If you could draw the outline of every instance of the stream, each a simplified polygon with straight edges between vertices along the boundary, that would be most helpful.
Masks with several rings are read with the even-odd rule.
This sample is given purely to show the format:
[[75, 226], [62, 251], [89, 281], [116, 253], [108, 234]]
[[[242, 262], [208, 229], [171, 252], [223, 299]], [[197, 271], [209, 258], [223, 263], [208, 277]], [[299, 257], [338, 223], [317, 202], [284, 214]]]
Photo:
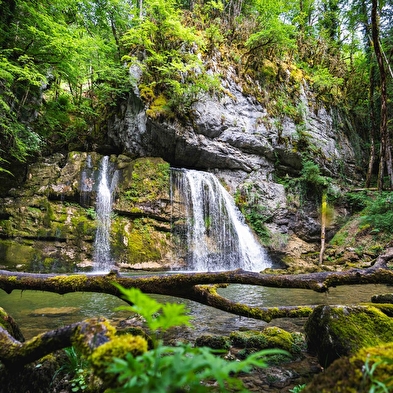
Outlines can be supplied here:
[[[94, 293], [72, 293], [61, 295], [48, 292], [15, 290], [9, 295], [0, 289], [0, 304], [15, 320], [19, 325], [26, 339], [30, 338], [44, 331], [53, 329], [95, 316], [104, 316], [111, 320], [115, 326], [131, 316], [129, 312], [114, 310], [125, 302], [110, 295]], [[381, 284], [356, 285], [333, 288], [326, 294], [317, 293], [310, 290], [300, 289], [289, 289], [262, 287], [236, 284], [232, 284], [225, 288], [218, 289], [221, 295], [231, 300], [254, 306], [268, 307], [319, 304], [357, 304], [363, 302], [369, 302], [373, 295], [391, 292], [391, 287]], [[181, 302], [185, 304], [193, 320], [194, 329], [184, 329], [183, 336], [190, 340], [202, 334], [221, 334], [225, 335], [242, 328], [253, 329], [260, 329], [268, 325], [278, 326], [290, 331], [302, 331], [305, 318], [295, 319], [284, 318], [274, 320], [269, 324], [263, 321], [237, 316], [188, 300], [159, 295], [151, 295], [160, 302]]]

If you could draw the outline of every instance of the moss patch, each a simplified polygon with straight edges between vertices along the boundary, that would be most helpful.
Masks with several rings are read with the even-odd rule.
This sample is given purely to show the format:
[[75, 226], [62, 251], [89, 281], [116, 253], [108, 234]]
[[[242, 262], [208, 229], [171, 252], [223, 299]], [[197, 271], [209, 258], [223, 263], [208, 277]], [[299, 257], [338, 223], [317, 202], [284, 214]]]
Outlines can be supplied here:
[[124, 217], [118, 217], [112, 225], [112, 240], [111, 244], [114, 257], [121, 263], [130, 264], [152, 261], [158, 261], [164, 258], [168, 248], [168, 234], [155, 229], [153, 220], [145, 218], [143, 219], [136, 219], [132, 221]]
[[[373, 391], [388, 392], [393, 391], [393, 343], [389, 343], [384, 345], [360, 349], [356, 354], [351, 357], [344, 357], [337, 360], [323, 373], [316, 375], [313, 379], [302, 392], [305, 393], [329, 393], [333, 392], [338, 393], [368, 393]], [[387, 390], [381, 389], [383, 384]], [[381, 390], [377, 390], [378, 386]], [[374, 365], [374, 370], [371, 369]]]
[[110, 363], [112, 362], [114, 357], [119, 358], [125, 358], [126, 354], [131, 354], [134, 356], [140, 355], [147, 351], [148, 347], [147, 341], [142, 336], [135, 336], [128, 334], [114, 337], [111, 340], [95, 349], [89, 358], [90, 361], [94, 370], [94, 373], [104, 379], [108, 376], [105, 371]]
[[170, 164], [159, 158], [141, 158], [135, 160], [128, 168], [123, 171], [123, 182], [118, 186], [122, 187], [119, 193], [119, 197], [123, 202], [127, 201], [132, 204], [137, 203], [142, 203], [147, 201], [151, 202], [156, 200], [163, 196], [167, 197], [170, 185]]
[[278, 327], [269, 327], [261, 331], [244, 331], [232, 332], [230, 336], [230, 340], [233, 346], [240, 348], [245, 348], [259, 350], [269, 348], [279, 348], [287, 351], [293, 354], [298, 352], [302, 341], [304, 344], [304, 338], [298, 333], [290, 333]]

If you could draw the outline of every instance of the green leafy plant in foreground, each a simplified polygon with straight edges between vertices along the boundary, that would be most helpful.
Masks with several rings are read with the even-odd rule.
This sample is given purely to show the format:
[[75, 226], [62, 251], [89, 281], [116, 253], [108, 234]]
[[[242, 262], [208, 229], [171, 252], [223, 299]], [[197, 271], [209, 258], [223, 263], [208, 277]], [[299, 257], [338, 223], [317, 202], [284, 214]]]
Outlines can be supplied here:
[[[224, 392], [230, 389], [246, 392], [240, 379], [236, 378], [237, 373], [250, 371], [254, 367], [267, 367], [266, 358], [271, 355], [286, 354], [288, 353], [277, 349], [264, 350], [253, 354], [243, 361], [228, 361], [217, 355], [218, 352], [206, 347], [193, 347], [189, 344], [182, 343], [177, 346], [166, 346], [156, 336], [153, 340], [153, 349], [135, 357], [128, 353], [124, 359], [115, 358], [108, 368], [107, 372], [118, 375], [119, 388], [110, 389], [109, 392], [127, 392], [150, 393], [173, 392], [205, 392], [213, 390], [211, 385], [215, 383], [214, 390]], [[185, 305], [168, 303], [161, 304], [135, 288], [127, 289], [115, 284], [121, 292], [123, 296], [133, 306], [125, 306], [120, 309], [138, 313], [144, 318], [149, 329], [155, 332], [167, 330], [173, 326], [190, 325], [190, 317], [186, 315]]]
[[369, 389], [369, 393], [388, 393], [392, 391], [392, 385], [393, 377], [386, 378], [381, 381], [380, 379], [381, 375], [377, 376], [375, 375], [378, 367], [386, 365], [393, 365], [393, 360], [389, 358], [385, 357], [381, 357], [378, 361], [371, 362], [369, 357], [367, 358], [364, 365], [362, 370], [363, 372], [363, 383], [365, 384], [369, 383], [370, 385]]

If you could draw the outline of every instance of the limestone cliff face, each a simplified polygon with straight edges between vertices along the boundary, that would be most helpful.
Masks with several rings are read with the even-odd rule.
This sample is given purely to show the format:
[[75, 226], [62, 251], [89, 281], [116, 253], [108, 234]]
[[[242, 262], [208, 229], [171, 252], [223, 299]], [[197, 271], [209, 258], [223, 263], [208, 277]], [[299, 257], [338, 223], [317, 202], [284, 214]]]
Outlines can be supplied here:
[[324, 173], [331, 176], [345, 175], [353, 179], [358, 178], [359, 155], [358, 150], [359, 138], [343, 116], [337, 111], [315, 103], [311, 94], [302, 89], [297, 108], [298, 114], [296, 121], [286, 116], [274, 118], [251, 96], [244, 93], [240, 84], [234, 82], [236, 75], [229, 69], [223, 83], [223, 93], [218, 97], [205, 97], [194, 105], [192, 119], [187, 124], [176, 122], [158, 121], [146, 116], [145, 108], [138, 96], [138, 90], [130, 94], [128, 101], [121, 104], [109, 127], [109, 135], [115, 144], [129, 154], [139, 157], [144, 156], [158, 156], [175, 166], [203, 169], [222, 169], [239, 170], [249, 173], [258, 172], [266, 179], [270, 180], [277, 172], [281, 175], [298, 173], [301, 168], [302, 150], [308, 152], [320, 166]]
[[304, 84], [297, 107], [297, 119], [293, 120], [287, 116], [272, 117], [256, 99], [245, 93], [233, 70], [229, 69], [222, 81], [224, 94], [219, 97], [206, 97], [194, 105], [192, 119], [186, 123], [153, 119], [146, 115], [146, 109], [139, 97], [137, 88], [119, 108], [109, 127], [109, 136], [115, 145], [127, 154], [137, 157], [150, 156], [161, 157], [173, 166], [213, 171], [228, 188], [233, 196], [243, 196], [248, 204], [258, 204], [264, 207], [265, 223], [273, 238], [269, 240], [271, 250], [287, 253], [294, 249], [295, 254], [316, 250], [320, 234], [318, 207], [316, 202], [304, 203], [300, 210], [296, 194], [290, 202], [284, 187], [274, 179], [284, 179], [288, 176], [298, 176], [302, 166], [302, 157], [306, 155], [317, 163], [323, 175], [334, 178], [345, 177], [354, 181], [359, 180], [362, 156], [360, 140], [346, 118], [336, 109], [330, 109], [316, 102]]
[[[273, 118], [252, 96], [245, 94], [233, 71], [229, 69], [223, 81], [223, 94], [219, 97], [206, 97], [194, 105], [192, 119], [185, 124], [176, 120], [170, 121], [149, 118], [136, 89], [118, 109], [108, 126], [109, 134], [114, 146], [125, 154], [110, 157], [111, 164], [119, 173], [120, 180], [115, 191], [111, 237], [113, 255], [120, 266], [155, 267], [173, 265], [175, 248], [170, 234], [171, 226], [169, 187], [169, 166], [183, 167], [212, 171], [235, 199], [238, 206], [249, 212], [248, 219], [272, 253], [297, 257], [317, 250], [320, 233], [318, 207], [315, 201], [299, 201], [299, 196], [287, 189], [275, 179], [297, 176], [302, 167], [302, 156], [305, 151], [318, 163], [323, 175], [333, 177], [345, 176], [357, 180], [360, 156], [359, 139], [338, 111], [316, 104], [305, 88], [301, 93], [296, 121], [288, 117]], [[69, 271], [91, 265], [96, 227], [95, 207], [99, 164], [102, 156], [95, 152], [72, 152], [67, 155], [59, 154], [44, 158], [29, 166], [25, 178], [0, 196], [0, 263], [12, 268], [18, 265], [25, 270], [59, 270], [59, 266]]]

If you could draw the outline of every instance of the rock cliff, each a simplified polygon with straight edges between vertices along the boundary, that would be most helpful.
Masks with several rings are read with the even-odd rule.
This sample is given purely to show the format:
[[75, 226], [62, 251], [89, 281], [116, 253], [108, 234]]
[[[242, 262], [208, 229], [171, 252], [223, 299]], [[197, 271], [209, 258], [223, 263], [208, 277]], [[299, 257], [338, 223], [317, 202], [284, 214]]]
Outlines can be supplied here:
[[[111, 156], [112, 165], [120, 172], [120, 180], [116, 190], [111, 238], [114, 255], [120, 266], [155, 267], [172, 264], [175, 258], [171, 232], [168, 166], [192, 168], [213, 172], [236, 200], [237, 205], [249, 212], [248, 218], [273, 255], [298, 257], [317, 250], [320, 230], [317, 200], [299, 201], [299, 195], [283, 186], [286, 178], [299, 175], [305, 155], [318, 164], [322, 174], [334, 178], [344, 177], [355, 180], [359, 178], [358, 170], [361, 160], [360, 141], [347, 120], [338, 110], [317, 105], [311, 93], [302, 88], [297, 107], [298, 116], [294, 119], [284, 115], [275, 118], [251, 95], [245, 92], [233, 69], [228, 69], [223, 82], [223, 89], [220, 95], [206, 97], [195, 104], [190, 118], [185, 121], [149, 117], [136, 89], [120, 104], [108, 125], [108, 136], [112, 143], [113, 150], [122, 151], [122, 155]], [[93, 241], [97, 225], [94, 211], [98, 177], [98, 165], [102, 156], [96, 152], [72, 152], [67, 155], [58, 153], [44, 158], [29, 166], [23, 180], [2, 192], [0, 203], [0, 249], [1, 263], [30, 270], [58, 270], [59, 266], [72, 270], [91, 265]], [[88, 159], [91, 163], [88, 185], [82, 175], [86, 168]], [[99, 145], [96, 151], [103, 151]]]

